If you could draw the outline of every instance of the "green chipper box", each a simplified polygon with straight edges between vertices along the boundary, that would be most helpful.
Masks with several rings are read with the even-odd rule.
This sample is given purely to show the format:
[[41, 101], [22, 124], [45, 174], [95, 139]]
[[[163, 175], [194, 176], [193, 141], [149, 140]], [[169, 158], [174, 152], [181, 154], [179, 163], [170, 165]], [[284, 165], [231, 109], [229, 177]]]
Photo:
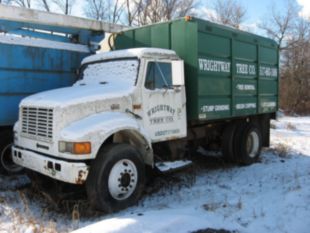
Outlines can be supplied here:
[[211, 120], [270, 113], [276, 113], [278, 106], [278, 88], [279, 64], [278, 45], [273, 40], [249, 33], [195, 18], [186, 17], [186, 18], [129, 30], [117, 35], [115, 42], [115, 49], [121, 49], [139, 47], [149, 47], [164, 48], [174, 50], [185, 62], [185, 78], [187, 102], [187, 112], [188, 120]]

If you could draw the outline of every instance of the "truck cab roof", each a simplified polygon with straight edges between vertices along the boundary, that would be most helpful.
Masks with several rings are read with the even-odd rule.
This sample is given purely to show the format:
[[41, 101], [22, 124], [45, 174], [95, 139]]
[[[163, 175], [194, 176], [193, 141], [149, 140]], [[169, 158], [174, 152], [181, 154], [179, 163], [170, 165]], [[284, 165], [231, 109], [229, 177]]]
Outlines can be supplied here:
[[166, 49], [154, 48], [135, 48], [131, 49], [128, 49], [120, 50], [105, 52], [100, 52], [94, 55], [87, 57], [82, 61], [82, 65], [85, 64], [99, 61], [106, 60], [124, 58], [130, 58], [137, 57], [135, 58], [149, 57], [153, 58], [162, 57], [167, 57], [175, 59], [179, 59], [179, 58], [174, 51]]

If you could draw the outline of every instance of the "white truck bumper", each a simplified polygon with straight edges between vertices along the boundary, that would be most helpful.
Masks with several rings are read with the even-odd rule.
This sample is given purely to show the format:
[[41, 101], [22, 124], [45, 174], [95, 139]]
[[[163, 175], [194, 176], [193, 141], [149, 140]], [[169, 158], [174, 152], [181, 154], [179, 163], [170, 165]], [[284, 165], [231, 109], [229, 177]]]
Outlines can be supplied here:
[[63, 160], [51, 158], [34, 152], [19, 148], [20, 147], [12, 146], [12, 155], [13, 161], [17, 164], [21, 166], [40, 173], [50, 177], [64, 182], [76, 184], [83, 184], [86, 180], [89, 171], [89, 167], [86, 163], [80, 162], [68, 162]]

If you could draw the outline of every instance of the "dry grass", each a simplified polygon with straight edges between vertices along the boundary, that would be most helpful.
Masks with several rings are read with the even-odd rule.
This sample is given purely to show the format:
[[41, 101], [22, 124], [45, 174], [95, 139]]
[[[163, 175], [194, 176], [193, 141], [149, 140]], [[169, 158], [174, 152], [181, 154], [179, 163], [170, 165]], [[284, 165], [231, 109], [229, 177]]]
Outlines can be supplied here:
[[292, 130], [296, 130], [296, 126], [289, 122], [286, 127], [287, 129]]
[[[46, 214], [46, 212], [42, 210], [41, 216], [38, 217], [38, 213], [34, 212], [30, 204], [31, 201], [27, 195], [27, 191], [22, 190], [18, 190], [16, 198], [21, 202], [21, 208], [15, 208], [9, 204], [10, 202], [4, 198], [1, 202], [1, 206], [5, 209], [5, 213], [9, 220], [8, 222], [2, 224], [5, 225], [0, 224], [0, 232], [21, 233], [19, 232], [46, 233], [58, 233], [57, 227], [57, 223], [52, 220], [48, 220], [46, 221], [42, 220]], [[68, 232], [74, 229], [67, 229]], [[9, 222], [11, 224], [6, 224]], [[66, 231], [61, 231], [64, 232]]]
[[224, 208], [231, 208], [237, 210], [242, 210], [243, 206], [242, 200], [241, 197], [240, 197], [237, 203], [229, 203], [226, 198], [225, 201], [221, 202], [213, 202], [207, 203], [203, 205], [202, 206], [204, 210], [212, 212], [216, 211], [217, 209]]
[[275, 123], [271, 121], [270, 124], [270, 128], [272, 129], [276, 129], [276, 127]]
[[279, 156], [279, 157], [283, 158], [287, 158], [291, 157], [289, 155], [289, 149], [288, 145], [282, 143], [278, 143], [275, 147], [274, 149], [275, 151]]

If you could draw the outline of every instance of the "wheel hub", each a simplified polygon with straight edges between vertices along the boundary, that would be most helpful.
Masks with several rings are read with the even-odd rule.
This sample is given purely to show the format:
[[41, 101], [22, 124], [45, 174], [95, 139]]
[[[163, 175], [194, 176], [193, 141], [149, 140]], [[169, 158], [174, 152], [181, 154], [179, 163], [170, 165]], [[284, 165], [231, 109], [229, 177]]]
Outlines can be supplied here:
[[112, 197], [117, 200], [123, 200], [127, 198], [134, 192], [137, 185], [137, 180], [138, 176], [137, 169], [134, 163], [131, 161], [127, 159], [123, 159], [114, 164], [114, 165], [111, 170], [109, 175], [108, 184], [109, 191]]
[[120, 183], [121, 186], [126, 188], [127, 187], [129, 186], [131, 181], [130, 178], [131, 178], [129, 173], [124, 173], [126, 174], [121, 174]]

